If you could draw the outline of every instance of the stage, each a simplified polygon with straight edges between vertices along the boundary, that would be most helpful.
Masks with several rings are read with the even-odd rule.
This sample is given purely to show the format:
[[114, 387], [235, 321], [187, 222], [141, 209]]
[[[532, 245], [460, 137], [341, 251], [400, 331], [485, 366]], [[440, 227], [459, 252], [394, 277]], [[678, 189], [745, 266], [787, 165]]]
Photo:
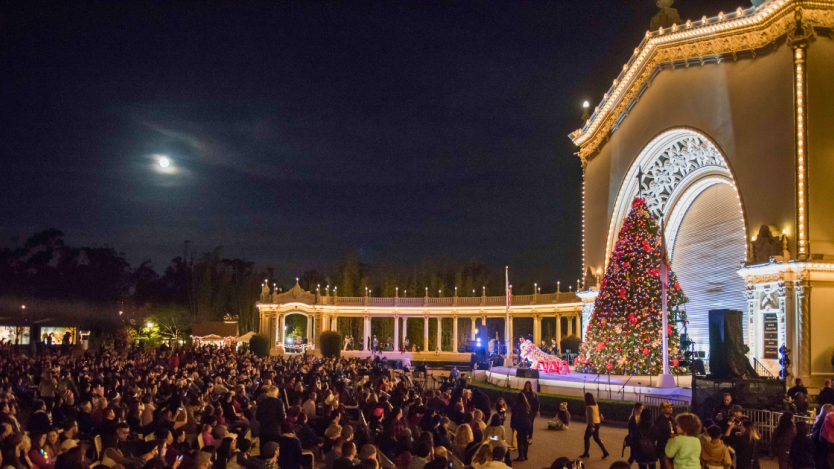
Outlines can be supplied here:
[[657, 388], [658, 376], [640, 376], [602, 375], [580, 373], [572, 372], [566, 375], [562, 375], [540, 372], [538, 380], [531, 378], [516, 378], [516, 367], [509, 368], [498, 366], [488, 370], [480, 370], [473, 372], [473, 379], [477, 381], [485, 381], [499, 386], [506, 387], [509, 374], [509, 387], [515, 389], [521, 389], [526, 381], [531, 381], [535, 389], [538, 383], [538, 392], [550, 394], [581, 396], [586, 392], [591, 392], [599, 398], [636, 401], [645, 399], [646, 396], [690, 402], [692, 397], [691, 386], [691, 376], [675, 376], [676, 388]]

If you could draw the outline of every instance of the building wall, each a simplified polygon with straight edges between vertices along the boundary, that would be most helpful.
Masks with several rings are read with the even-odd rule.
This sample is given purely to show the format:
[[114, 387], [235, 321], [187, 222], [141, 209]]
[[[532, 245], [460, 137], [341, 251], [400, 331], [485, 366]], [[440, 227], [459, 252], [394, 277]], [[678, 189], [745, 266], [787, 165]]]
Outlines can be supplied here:
[[[644, 146], [655, 136], [669, 128], [683, 126], [695, 128], [710, 137], [725, 156], [736, 179], [744, 206], [749, 239], [762, 223], [795, 232], [795, 180], [793, 114], [793, 58], [791, 49], [783, 45], [774, 52], [752, 59], [661, 71], [650, 85], [611, 138], [591, 160], [586, 168], [585, 197], [586, 265], [603, 268], [608, 230], [617, 195], [626, 173]], [[791, 237], [791, 252], [796, 252]]]
[[807, 93], [808, 99], [807, 114], [808, 136], [807, 134], [809, 164], [807, 174], [809, 186], [809, 212], [810, 216], [809, 233], [810, 252], [826, 254], [826, 261], [834, 257], [834, 216], [832, 216], [832, 204], [834, 204], [834, 110], [834, 47], [834, 41], [820, 34], [810, 45], [807, 51]]
[[834, 303], [834, 274], [815, 274], [812, 278], [810, 292], [810, 369], [811, 375], [816, 378], [825, 379], [834, 377], [834, 369], [832, 369], [832, 353], [834, 353], [834, 341], [831, 336], [831, 331], [834, 331], [834, 314], [831, 314], [831, 307]]

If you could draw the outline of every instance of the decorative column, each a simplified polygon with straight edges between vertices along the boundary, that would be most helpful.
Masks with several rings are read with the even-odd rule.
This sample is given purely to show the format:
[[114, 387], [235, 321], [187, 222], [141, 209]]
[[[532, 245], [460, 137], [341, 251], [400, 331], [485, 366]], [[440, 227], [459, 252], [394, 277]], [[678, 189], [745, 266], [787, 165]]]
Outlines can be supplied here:
[[402, 328], [403, 330], [402, 335], [403, 339], [403, 343], [405, 343], [405, 339], [407, 338], [407, 321], [408, 317], [403, 317], [402, 320]]
[[458, 317], [454, 315], [453, 320], [453, 343], [452, 352], [457, 354], [458, 350]]
[[396, 314], [394, 317], [394, 351], [398, 351], [399, 349], [399, 318]]
[[307, 318], [307, 329], [306, 333], [307, 339], [308, 344], [312, 344], [314, 335], [312, 329], [312, 318], [308, 313]]
[[810, 301], [811, 287], [807, 279], [807, 271], [799, 272], [800, 278], [794, 282], [796, 322], [795, 329], [796, 333], [795, 344], [791, 358], [794, 370], [793, 373], [795, 378], [801, 378], [806, 380], [810, 378]]
[[429, 319], [427, 315], [424, 315], [423, 320], [424, 318], [424, 336], [423, 351], [428, 353], [429, 349]]
[[[794, 48], [795, 74], [795, 108], [797, 175], [798, 234], [798, 260], [807, 260], [810, 249], [807, 236], [809, 220], [806, 210], [807, 191], [806, 166], [806, 129], [805, 110], [807, 106], [807, 89], [805, 85], [805, 57], [808, 38], [814, 35], [813, 27], [809, 27], [809, 31], [805, 31], [805, 36], [794, 36], [790, 33], [788, 41]], [[800, 16], [800, 22], [804, 24], [801, 20], [802, 9], [797, 11]]]
[[469, 319], [471, 319], [471, 340], [475, 340], [476, 336], [476, 329], [477, 325], [476, 322], [477, 318], [473, 316]]
[[437, 351], [440, 352], [442, 351], [442, 317], [438, 317], [437, 320]]
[[538, 315], [534, 315], [533, 320], [534, 320], [533, 341], [536, 346], [539, 346], [541, 342], [541, 317]]
[[366, 352], [370, 350], [370, 343], [369, 345], [370, 339], [369, 337], [370, 333], [370, 317], [366, 315], [363, 319], [363, 343], [364, 345], [362, 350]]
[[278, 326], [280, 329], [277, 334], [277, 338], [276, 340], [280, 339], [281, 344], [282, 348], [286, 342], [285, 331], [286, 328], [285, 323], [286, 318], [286, 314], [281, 314], [279, 323], [278, 321]]
[[562, 317], [561, 314], [557, 314], [556, 317], [556, 343], [559, 350], [561, 353], [561, 337], [562, 339], [561, 321]]
[[276, 340], [277, 329], [279, 322], [273, 313], [271, 313], [267, 319], [268, 336], [270, 341], [270, 349], [276, 349]]

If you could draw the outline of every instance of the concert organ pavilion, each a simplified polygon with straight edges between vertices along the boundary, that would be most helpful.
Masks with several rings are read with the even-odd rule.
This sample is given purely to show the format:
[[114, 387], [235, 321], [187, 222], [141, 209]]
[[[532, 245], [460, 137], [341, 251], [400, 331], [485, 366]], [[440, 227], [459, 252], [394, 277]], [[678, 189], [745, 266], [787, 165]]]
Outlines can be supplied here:
[[[816, 385], [833, 376], [834, 280], [834, 0], [769, 0], [759, 5], [682, 22], [668, 0], [655, 20], [661, 24], [647, 33], [583, 127], [571, 134], [584, 170], [584, 269], [604, 269], [633, 198], [640, 193], [663, 223], [672, 266], [689, 301], [687, 331], [698, 351], [709, 351], [708, 309], [732, 309], [744, 312], [744, 333], [751, 355], [777, 374], [779, 346], [790, 348], [790, 373]], [[591, 316], [594, 288], [579, 293], [588, 300], [584, 315]]]

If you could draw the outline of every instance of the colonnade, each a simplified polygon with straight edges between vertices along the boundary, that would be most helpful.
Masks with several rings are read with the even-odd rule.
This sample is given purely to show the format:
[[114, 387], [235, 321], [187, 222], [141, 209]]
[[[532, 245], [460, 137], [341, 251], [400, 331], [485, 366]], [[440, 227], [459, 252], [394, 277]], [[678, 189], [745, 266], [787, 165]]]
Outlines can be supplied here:
[[[394, 330], [393, 345], [395, 350], [399, 350], [401, 339], [408, 336], [408, 320], [423, 319], [423, 341], [422, 352], [428, 352], [430, 343], [429, 330], [429, 320], [437, 320], [436, 342], [437, 350], [442, 351], [442, 341], [443, 321], [445, 317], [433, 315], [405, 315], [401, 314], [393, 315], [366, 314], [361, 316], [347, 314], [340, 317], [363, 317], [363, 351], [368, 352], [373, 338], [371, 324], [372, 318], [394, 318]], [[505, 334], [517, 341], [513, 334], [513, 319], [520, 318], [533, 318], [533, 340], [536, 345], [541, 345], [542, 319], [549, 317], [556, 317], [556, 340], [557, 344], [561, 343], [562, 335], [562, 318], [567, 318], [567, 326], [566, 335], [579, 335], [581, 317], [579, 311], [567, 313], [547, 313], [528, 315], [512, 315], [508, 325], [505, 320]], [[458, 337], [459, 319], [468, 317], [471, 322], [471, 340], [475, 340], [479, 318], [481, 325], [485, 325], [487, 317], [505, 319], [505, 316], [494, 315], [475, 315], [458, 316], [452, 316], [452, 351], [457, 352], [459, 348]], [[338, 331], [338, 323], [336, 314], [329, 314], [322, 322], [325, 330]], [[399, 333], [400, 319], [402, 319], [402, 334]], [[308, 335], [310, 330], [310, 319], [308, 315]], [[384, 338], [378, 338], [379, 343], [383, 343]], [[281, 326], [284, 331], [283, 321]]]

